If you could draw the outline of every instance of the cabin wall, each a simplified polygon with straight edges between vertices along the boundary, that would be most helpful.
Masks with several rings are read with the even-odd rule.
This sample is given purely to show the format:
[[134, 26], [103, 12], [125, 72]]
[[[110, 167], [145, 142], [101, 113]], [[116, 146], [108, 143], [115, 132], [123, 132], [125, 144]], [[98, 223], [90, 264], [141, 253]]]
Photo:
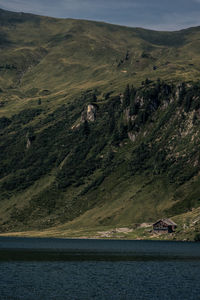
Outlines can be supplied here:
[[157, 232], [167, 233], [171, 233], [175, 231], [176, 226], [172, 225], [168, 225], [163, 222], [159, 222], [159, 223], [153, 225], [153, 230]]

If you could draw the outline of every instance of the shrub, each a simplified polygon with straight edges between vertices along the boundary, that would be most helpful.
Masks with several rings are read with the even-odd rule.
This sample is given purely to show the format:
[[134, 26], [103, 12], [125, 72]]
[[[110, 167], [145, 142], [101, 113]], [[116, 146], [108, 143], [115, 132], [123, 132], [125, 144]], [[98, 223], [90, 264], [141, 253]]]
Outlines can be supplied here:
[[0, 129], [4, 129], [6, 127], [10, 125], [11, 121], [11, 120], [6, 117], [1, 117], [0, 120]]

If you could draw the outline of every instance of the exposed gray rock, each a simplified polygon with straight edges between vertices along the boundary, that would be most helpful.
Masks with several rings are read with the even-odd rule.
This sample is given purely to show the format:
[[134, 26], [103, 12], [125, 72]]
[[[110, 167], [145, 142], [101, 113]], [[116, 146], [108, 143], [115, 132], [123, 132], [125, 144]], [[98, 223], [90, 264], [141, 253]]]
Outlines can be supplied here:
[[81, 122], [90, 121], [90, 122], [94, 122], [96, 118], [96, 113], [97, 109], [96, 106], [95, 106], [91, 104], [87, 105], [87, 106], [86, 110], [83, 111], [81, 115]]
[[87, 108], [87, 120], [90, 121], [94, 122], [96, 117], [96, 107], [93, 105], [89, 104]]
[[136, 134], [132, 133], [133, 132], [128, 132], [128, 136], [131, 141], [134, 142], [135, 142], [136, 138]]
[[124, 114], [125, 112], [125, 116], [127, 123], [129, 121], [131, 117], [130, 114], [130, 108], [129, 107], [125, 109]]
[[28, 150], [31, 146], [31, 142], [30, 138], [27, 139], [26, 147]]

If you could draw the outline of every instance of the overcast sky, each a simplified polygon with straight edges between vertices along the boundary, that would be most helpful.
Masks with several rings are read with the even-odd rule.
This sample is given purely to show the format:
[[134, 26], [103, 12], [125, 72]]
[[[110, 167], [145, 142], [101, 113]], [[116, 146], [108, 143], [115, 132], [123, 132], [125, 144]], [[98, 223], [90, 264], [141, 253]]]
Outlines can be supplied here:
[[62, 18], [68, 18], [85, 19], [103, 21], [110, 23], [125, 25], [133, 27], [138, 27], [149, 28], [159, 30], [176, 30], [200, 25], [200, 0], [0, 0], [0, 8], [1, 8], [13, 11], [28, 12], [36, 14], [44, 15]]

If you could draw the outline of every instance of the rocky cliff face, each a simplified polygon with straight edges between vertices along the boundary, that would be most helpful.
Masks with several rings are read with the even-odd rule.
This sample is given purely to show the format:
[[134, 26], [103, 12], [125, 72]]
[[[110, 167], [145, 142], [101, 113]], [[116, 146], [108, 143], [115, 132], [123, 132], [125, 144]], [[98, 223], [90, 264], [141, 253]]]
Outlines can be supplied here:
[[94, 122], [96, 118], [97, 107], [92, 104], [88, 104], [85, 110], [82, 112], [81, 117], [81, 122], [89, 121], [90, 122]]

